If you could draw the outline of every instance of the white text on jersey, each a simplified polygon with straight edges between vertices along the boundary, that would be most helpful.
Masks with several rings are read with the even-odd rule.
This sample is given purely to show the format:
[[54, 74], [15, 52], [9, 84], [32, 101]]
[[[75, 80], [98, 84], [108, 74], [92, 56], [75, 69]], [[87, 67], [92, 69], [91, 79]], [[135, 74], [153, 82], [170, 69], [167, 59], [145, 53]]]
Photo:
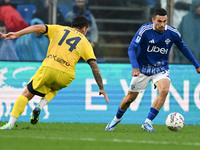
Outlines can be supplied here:
[[148, 45], [147, 52], [153, 52], [157, 53], [160, 52], [162, 54], [167, 54], [168, 50], [169, 49], [161, 48], [156, 46], [152, 46], [152, 49], [150, 45], [149, 47]]

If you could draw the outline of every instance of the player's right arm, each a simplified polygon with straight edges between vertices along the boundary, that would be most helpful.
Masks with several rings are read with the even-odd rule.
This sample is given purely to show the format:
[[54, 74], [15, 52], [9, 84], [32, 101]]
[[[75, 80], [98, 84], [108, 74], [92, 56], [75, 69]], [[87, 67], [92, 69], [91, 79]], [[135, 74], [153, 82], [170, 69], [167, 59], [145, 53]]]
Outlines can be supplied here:
[[131, 64], [133, 68], [131, 75], [134, 76], [139, 76], [140, 72], [138, 62], [137, 63], [136, 51], [137, 47], [133, 46], [132, 42], [134, 41], [132, 41], [129, 47], [128, 52], [129, 57]]
[[137, 60], [136, 51], [141, 42], [141, 38], [142, 38], [140, 34], [139, 36], [139, 33], [142, 27], [137, 31], [137, 32], [133, 38], [128, 49], [128, 53], [131, 64], [133, 69], [131, 75], [134, 76], [139, 76], [140, 73], [138, 61]]
[[137, 77], [135, 76], [139, 76], [140, 72], [139, 68], [133, 68], [131, 75]]
[[42, 33], [46, 32], [46, 26], [44, 25], [32, 25], [34, 26], [30, 26], [19, 31], [15, 32], [10, 32], [6, 34], [4, 34], [0, 33], [2, 38], [5, 38], [5, 40], [9, 39], [9, 40], [18, 38], [19, 37], [26, 34], [38, 32]]

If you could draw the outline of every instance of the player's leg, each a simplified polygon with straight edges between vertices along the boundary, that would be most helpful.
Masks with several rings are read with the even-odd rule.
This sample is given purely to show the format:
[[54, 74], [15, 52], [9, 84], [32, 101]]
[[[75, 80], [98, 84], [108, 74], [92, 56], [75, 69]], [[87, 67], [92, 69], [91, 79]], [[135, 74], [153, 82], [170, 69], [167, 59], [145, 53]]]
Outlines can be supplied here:
[[59, 71], [52, 68], [48, 68], [48, 74], [55, 76], [56, 76], [56, 80], [53, 80], [53, 85], [51, 80], [50, 82], [50, 80], [46, 82], [46, 86], [51, 88], [41, 100], [37, 106], [35, 107], [40, 107], [41, 109], [46, 105], [56, 96], [57, 92], [63, 88], [64, 88], [70, 85], [71, 82], [73, 81], [74, 77], [73, 75], [66, 74], [65, 72]]
[[155, 83], [156, 87], [158, 88], [159, 94], [155, 100], [152, 105], [152, 107], [158, 110], [160, 110], [164, 103], [169, 92], [170, 84], [170, 80], [165, 78], [166, 79], [162, 79]]
[[30, 119], [31, 124], [36, 125], [39, 120], [39, 116], [42, 109], [45, 105], [46, 105], [56, 96], [57, 92], [58, 91], [50, 90], [50, 92], [49, 92], [42, 98], [41, 99], [37, 106], [35, 108], [32, 113], [31, 120]]
[[24, 110], [26, 105], [27, 105], [28, 101], [32, 99], [34, 96], [34, 94], [30, 93], [26, 87], [25, 89], [22, 94], [22, 95], [19, 96], [16, 101], [12, 110], [9, 121], [8, 123], [1, 127], [0, 128], [1, 129], [8, 130], [13, 128], [15, 124], [16, 121], [21, 114]]
[[135, 100], [138, 94], [138, 92], [133, 92], [129, 91], [127, 95], [123, 98], [120, 105], [114, 118], [111, 122], [109, 122], [105, 129], [106, 130], [112, 130], [110, 131], [114, 130], [114, 129], [118, 123], [122, 120], [122, 116], [123, 116], [127, 109], [128, 107], [129, 109], [130, 104]]
[[59, 90], [68, 86], [69, 86], [72, 81], [73, 81], [74, 77], [73, 75], [67, 74], [64, 72], [60, 71], [56, 69], [50, 68], [46, 67], [48, 68], [43, 67], [45, 68], [45, 84], [39, 88], [37, 88], [37, 91], [39, 91], [45, 94], [39, 103], [33, 111], [31, 118], [31, 124], [36, 124], [39, 120], [39, 116], [41, 111], [43, 107], [49, 103], [56, 95]]
[[151, 108], [150, 107], [150, 111], [146, 120], [147, 121], [152, 121], [157, 115], [159, 111], [163, 105], [165, 101], [169, 91], [170, 84], [170, 80], [165, 78], [166, 79], [162, 79], [156, 82], [155, 84], [158, 89], [159, 93], [159, 95], [157, 97], [154, 101]]
[[146, 119], [143, 125], [142, 124], [142, 129], [143, 129], [149, 132], [155, 132], [154, 128], [153, 130], [152, 122], [156, 117], [158, 115], [159, 111], [163, 105], [165, 101], [169, 91], [170, 84], [170, 80], [168, 72], [164, 72], [154, 76], [153, 80], [152, 80], [153, 82], [156, 86], [158, 88], [159, 94], [155, 100], [154, 101]]
[[43, 109], [43, 107], [49, 103], [56, 95], [58, 91], [53, 90], [49, 90], [51, 91], [49, 92], [43, 97], [42, 97], [40, 101], [36, 107], [37, 108]]
[[150, 80], [150, 78], [142, 74], [141, 74], [137, 77], [133, 77], [130, 84], [128, 94], [122, 99], [121, 103], [113, 120], [109, 122], [105, 129], [106, 130], [114, 130], [114, 129], [118, 123], [122, 120], [122, 117], [126, 111], [129, 107], [132, 102], [136, 99], [139, 93], [139, 92], [143, 92], [147, 86]]

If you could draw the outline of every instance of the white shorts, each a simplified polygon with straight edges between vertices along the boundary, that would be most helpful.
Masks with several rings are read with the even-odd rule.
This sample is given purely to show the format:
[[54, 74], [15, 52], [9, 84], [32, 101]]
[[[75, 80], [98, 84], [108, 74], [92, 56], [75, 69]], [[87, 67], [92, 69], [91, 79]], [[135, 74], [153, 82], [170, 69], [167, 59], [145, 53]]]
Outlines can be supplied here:
[[170, 70], [166, 70], [164, 71], [159, 73], [151, 76], [147, 76], [141, 73], [140, 74], [139, 76], [135, 77], [132, 78], [129, 88], [129, 91], [134, 92], [143, 92], [146, 88], [149, 82], [152, 81], [154, 85], [157, 81], [158, 81], [162, 79], [166, 78], [170, 80], [169, 71]]

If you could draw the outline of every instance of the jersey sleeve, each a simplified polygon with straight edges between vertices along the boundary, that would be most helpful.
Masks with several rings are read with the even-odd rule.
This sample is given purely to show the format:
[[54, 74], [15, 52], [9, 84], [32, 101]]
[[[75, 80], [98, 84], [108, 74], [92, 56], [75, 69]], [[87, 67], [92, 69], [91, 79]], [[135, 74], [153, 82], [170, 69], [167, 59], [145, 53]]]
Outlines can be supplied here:
[[177, 30], [177, 35], [176, 33], [174, 39], [175, 37], [175, 44], [176, 44], [178, 48], [185, 57], [194, 65], [196, 69], [200, 67], [200, 65], [191, 52], [182, 39], [182, 38], [179, 32]]
[[82, 49], [83, 47], [83, 49], [81, 57], [87, 62], [90, 60], [96, 60], [96, 57], [95, 57], [93, 49], [91, 45], [88, 41], [83, 41]]
[[139, 68], [139, 65], [138, 65], [136, 53], [137, 49], [139, 46], [142, 40], [142, 35], [140, 34], [141, 32], [142, 26], [137, 32], [133, 38], [128, 49], [128, 53], [131, 64], [133, 68]]
[[46, 25], [45, 23], [46, 28], [46, 32], [44, 33], [42, 33], [50, 38], [52, 37], [57, 30], [58, 27], [59, 29], [60, 25]]

